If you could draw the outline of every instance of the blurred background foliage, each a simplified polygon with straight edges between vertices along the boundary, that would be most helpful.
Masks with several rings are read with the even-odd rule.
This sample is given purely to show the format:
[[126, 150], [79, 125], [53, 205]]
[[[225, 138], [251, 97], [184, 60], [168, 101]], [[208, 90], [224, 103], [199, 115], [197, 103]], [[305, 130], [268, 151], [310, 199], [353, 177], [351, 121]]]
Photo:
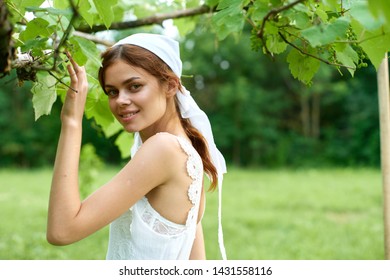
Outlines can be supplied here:
[[[190, 76], [183, 78], [183, 83], [210, 117], [216, 141], [229, 164], [239, 166], [259, 166], [265, 168], [288, 167], [357, 166], [378, 167], [380, 163], [378, 106], [375, 69], [371, 66], [357, 71], [353, 80], [348, 72], [342, 73], [326, 65], [321, 65], [320, 73], [314, 78], [312, 87], [308, 87], [291, 77], [285, 57], [277, 57], [273, 60], [250, 49], [250, 30], [244, 31], [240, 39], [230, 36], [221, 42], [212, 34], [199, 25], [195, 30], [188, 34], [181, 44], [184, 74]], [[61, 101], [57, 99], [50, 116], [43, 116], [35, 123], [29, 81], [19, 88], [15, 73], [0, 80], [0, 167], [37, 167], [53, 165], [60, 126], [59, 116], [61, 108]], [[94, 149], [89, 148], [88, 154], [95, 154], [107, 164], [117, 164], [122, 162], [118, 149], [114, 144], [116, 136], [106, 139], [100, 128], [91, 120], [84, 120], [83, 143], [92, 145]]]

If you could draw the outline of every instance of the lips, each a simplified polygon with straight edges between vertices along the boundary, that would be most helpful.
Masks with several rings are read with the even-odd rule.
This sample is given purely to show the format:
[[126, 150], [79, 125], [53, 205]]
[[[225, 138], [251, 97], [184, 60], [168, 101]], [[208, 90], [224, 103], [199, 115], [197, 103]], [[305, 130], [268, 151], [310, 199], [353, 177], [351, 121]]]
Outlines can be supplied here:
[[140, 111], [128, 111], [126, 112], [122, 112], [119, 114], [117, 115], [124, 121], [128, 121], [134, 118], [134, 116]]

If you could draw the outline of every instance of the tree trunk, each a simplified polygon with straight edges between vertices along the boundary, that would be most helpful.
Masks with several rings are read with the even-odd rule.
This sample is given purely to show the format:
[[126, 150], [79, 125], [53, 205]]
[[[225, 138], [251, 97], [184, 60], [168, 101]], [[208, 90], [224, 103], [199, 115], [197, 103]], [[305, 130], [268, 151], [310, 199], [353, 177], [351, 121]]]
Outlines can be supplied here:
[[318, 139], [320, 135], [320, 126], [321, 98], [321, 94], [319, 93], [313, 93], [312, 98], [312, 103], [311, 122], [311, 137], [315, 139]]
[[305, 92], [301, 93], [299, 93], [300, 99], [301, 110], [300, 114], [302, 126], [302, 130], [304, 137], [308, 138], [310, 135], [310, 110], [309, 97], [307, 93]]
[[9, 13], [6, 4], [1, 0], [0, 1], [0, 77], [2, 77], [10, 72], [11, 68], [11, 62], [13, 58], [14, 52], [12, 41], [12, 25], [9, 20]]
[[388, 60], [387, 53], [378, 70], [377, 79], [378, 83], [379, 109], [381, 152], [381, 163], [383, 187], [384, 221], [384, 230], [385, 252], [385, 259], [390, 260], [390, 116], [389, 109], [390, 105], [389, 100], [389, 83]]

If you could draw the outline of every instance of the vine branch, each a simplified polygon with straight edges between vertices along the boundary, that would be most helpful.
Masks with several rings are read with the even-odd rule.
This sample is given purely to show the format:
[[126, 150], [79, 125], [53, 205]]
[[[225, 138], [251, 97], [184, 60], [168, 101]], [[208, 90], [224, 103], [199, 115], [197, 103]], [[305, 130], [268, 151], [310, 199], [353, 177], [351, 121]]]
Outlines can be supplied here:
[[75, 36], [83, 38], [89, 40], [98, 44], [100, 44], [109, 47], [113, 45], [115, 43], [113, 42], [98, 38], [98, 37], [88, 33], [86, 33], [79, 31], [74, 31], [72, 34]]
[[262, 42], [265, 49], [266, 53], [272, 56], [272, 54], [268, 49], [266, 43], [264, 39], [264, 31], [266, 22], [270, 19], [270, 18], [275, 16], [281, 12], [289, 9], [296, 5], [305, 1], [307, 0], [297, 0], [293, 2], [284, 6], [282, 6], [278, 8], [271, 9], [264, 17], [261, 24], [259, 31], [257, 33], [257, 37], [261, 39]]
[[78, 91], [72, 87], [66, 84], [59, 78], [50, 71], [48, 71], [49, 74], [57, 80], [57, 82], [58, 82], [63, 85], [67, 88], [68, 88], [75, 92], [76, 93], [78, 93]]
[[[180, 18], [194, 16], [212, 12], [216, 9], [205, 5], [200, 6], [200, 7], [176, 11], [170, 13], [160, 14], [136, 20], [121, 22], [116, 22], [111, 24], [109, 30], [121, 30], [143, 26], [155, 24], [162, 24], [163, 21], [169, 19], [176, 19]], [[106, 26], [102, 25], [95, 25], [91, 27], [87, 26], [81, 26], [77, 28], [77, 31], [88, 33], [92, 33], [107, 30]]]
[[353, 67], [341, 64], [335, 63], [330, 62], [322, 58], [306, 52], [294, 44], [288, 41], [280, 31], [279, 34], [279, 35], [285, 43], [286, 43], [297, 50], [302, 54], [313, 58], [318, 60], [328, 65], [330, 65], [338, 67], [342, 67], [355, 70], [355, 68]]
[[[51, 72], [49, 71], [55, 71], [57, 67], [57, 61], [60, 55], [61, 49], [61, 47], [65, 45], [69, 37], [73, 27], [73, 24], [78, 17], [79, 17], [79, 13], [76, 6], [73, 1], [74, 0], [69, 0], [70, 5], [72, 10], [72, 16], [66, 29], [57, 46], [54, 47], [53, 58], [54, 59], [53, 63], [51, 67], [43, 67], [39, 65], [34, 66], [35, 71], [36, 70], [45, 71]], [[57, 43], [55, 42], [55, 40], [53, 44]]]
[[264, 30], [266, 22], [268, 21], [271, 16], [274, 16], [278, 14], [283, 11], [287, 10], [298, 4], [303, 2], [307, 0], [297, 0], [293, 2], [284, 6], [282, 6], [278, 8], [271, 9], [264, 17], [260, 28], [257, 34], [257, 36], [261, 39], [263, 39]]

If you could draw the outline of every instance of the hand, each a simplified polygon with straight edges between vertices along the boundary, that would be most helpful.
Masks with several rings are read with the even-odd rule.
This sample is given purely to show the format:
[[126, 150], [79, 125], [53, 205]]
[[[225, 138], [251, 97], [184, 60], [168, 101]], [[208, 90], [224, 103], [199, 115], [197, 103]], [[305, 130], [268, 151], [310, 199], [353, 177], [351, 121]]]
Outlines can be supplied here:
[[88, 90], [88, 83], [86, 73], [84, 67], [80, 67], [74, 60], [68, 52], [65, 54], [68, 56], [70, 63], [67, 68], [70, 78], [71, 83], [66, 95], [61, 114], [61, 119], [63, 124], [81, 126]]

